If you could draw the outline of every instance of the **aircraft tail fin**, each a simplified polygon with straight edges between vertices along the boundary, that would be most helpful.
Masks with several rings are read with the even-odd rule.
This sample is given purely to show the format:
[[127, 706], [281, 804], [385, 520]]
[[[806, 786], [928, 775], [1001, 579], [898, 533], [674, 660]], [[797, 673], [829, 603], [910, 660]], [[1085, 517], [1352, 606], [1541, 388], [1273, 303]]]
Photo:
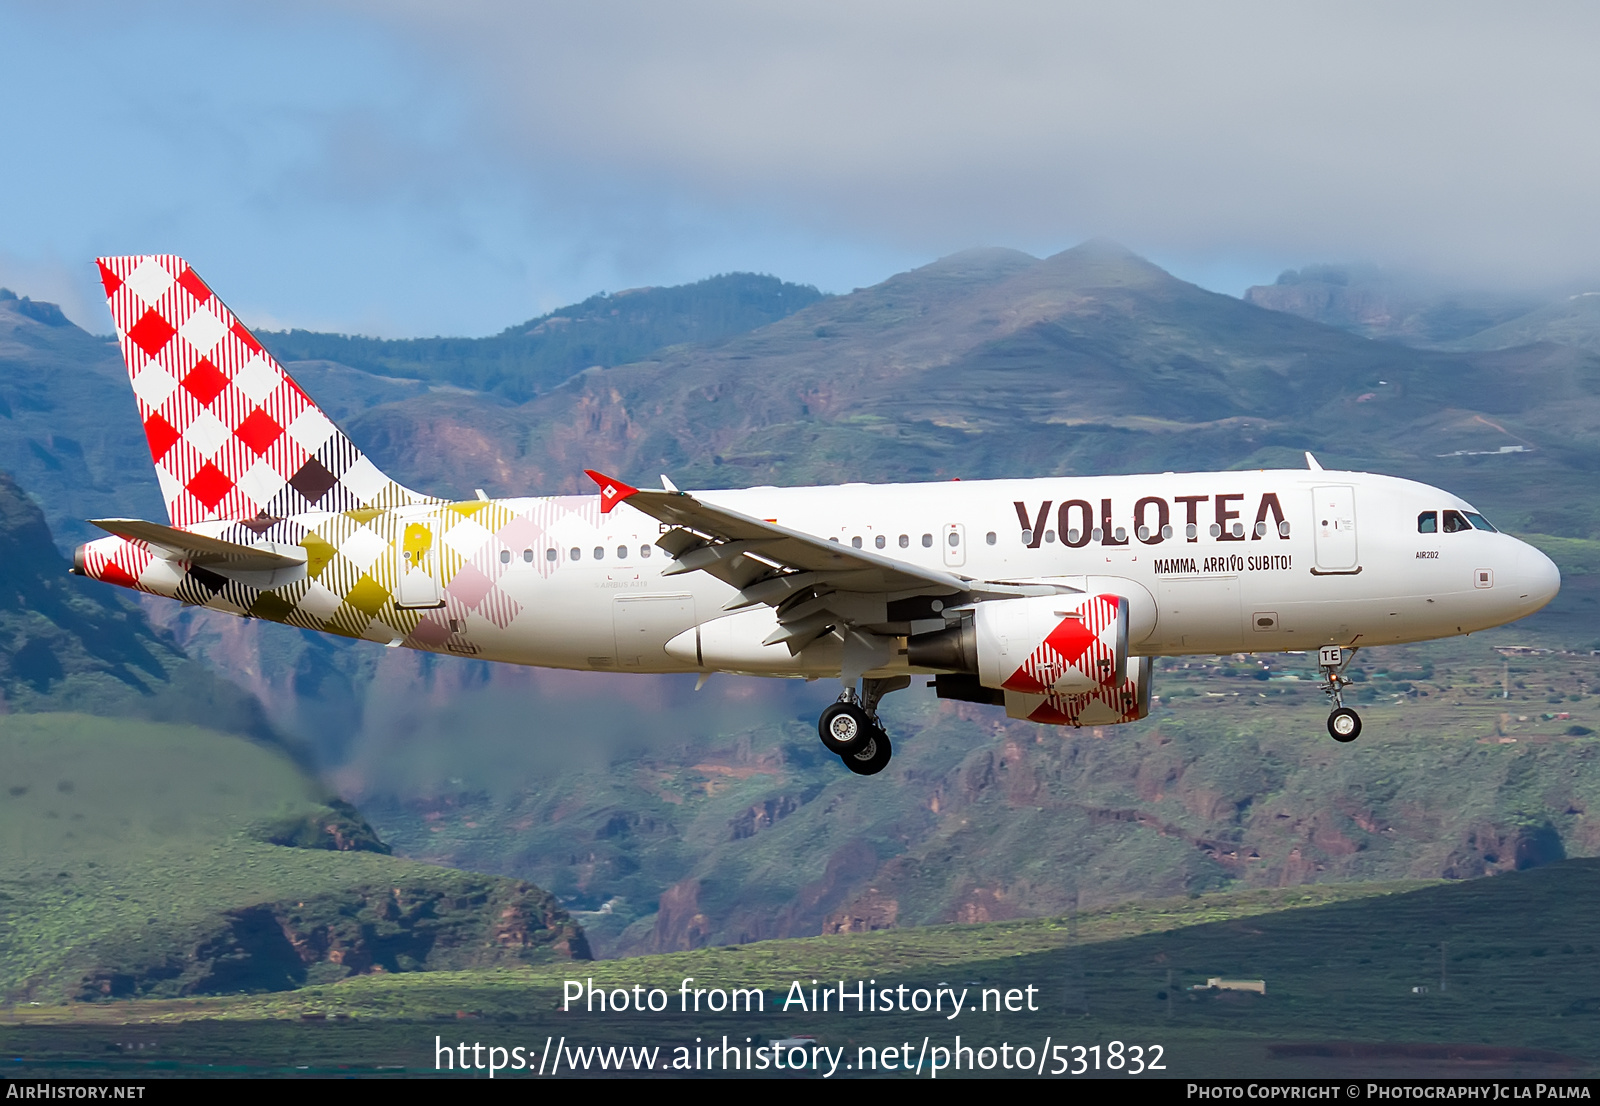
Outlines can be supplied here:
[[316, 405], [182, 258], [170, 254], [98, 258], [100, 274], [170, 519], [177, 528], [216, 519], [276, 518], [308, 512], [396, 506], [425, 499], [384, 475]]

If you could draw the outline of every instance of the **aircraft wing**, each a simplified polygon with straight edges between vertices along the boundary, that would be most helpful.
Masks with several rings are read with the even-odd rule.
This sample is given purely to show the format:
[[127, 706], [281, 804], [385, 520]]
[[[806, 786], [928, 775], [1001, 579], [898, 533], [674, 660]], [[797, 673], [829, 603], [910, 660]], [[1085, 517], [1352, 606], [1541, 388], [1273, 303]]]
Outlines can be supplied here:
[[92, 524], [116, 536], [146, 542], [170, 555], [199, 566], [249, 572], [270, 572], [297, 567], [306, 563], [307, 551], [301, 547], [272, 544], [246, 546], [200, 535], [147, 521], [131, 519], [90, 520]]
[[629, 506], [674, 528], [656, 542], [677, 560], [663, 575], [703, 571], [738, 588], [740, 593], [723, 608], [730, 611], [765, 603], [778, 609], [780, 628], [765, 644], [787, 643], [794, 653], [833, 629], [855, 628], [877, 633], [904, 634], [943, 627], [943, 607], [961, 605], [982, 599], [1056, 593], [1058, 587], [983, 581], [858, 549], [714, 505], [682, 491], [637, 489], [589, 469], [585, 471], [600, 487], [604, 512], [625, 500]]

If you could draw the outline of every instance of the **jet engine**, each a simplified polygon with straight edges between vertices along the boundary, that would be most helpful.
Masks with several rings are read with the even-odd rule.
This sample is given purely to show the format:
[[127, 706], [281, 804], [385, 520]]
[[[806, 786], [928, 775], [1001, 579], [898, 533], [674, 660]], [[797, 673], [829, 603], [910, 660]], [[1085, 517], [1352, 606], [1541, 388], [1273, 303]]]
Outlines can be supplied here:
[[1080, 726], [1089, 725], [1107, 725], [1136, 721], [1145, 717], [1150, 710], [1152, 660], [1148, 657], [1130, 658], [1128, 673], [1117, 686], [1105, 686], [1077, 694], [1048, 693], [1040, 695], [1008, 690], [1003, 693], [1007, 716], [1047, 724]]
[[982, 602], [974, 608], [971, 619], [941, 631], [908, 638], [907, 659], [911, 666], [949, 673], [935, 678], [939, 696], [1005, 705], [1009, 716], [1058, 725], [1113, 724], [1145, 717], [1150, 703], [1150, 663], [1148, 658], [1129, 658], [1129, 601], [1116, 594], [1085, 595], [1080, 593]]

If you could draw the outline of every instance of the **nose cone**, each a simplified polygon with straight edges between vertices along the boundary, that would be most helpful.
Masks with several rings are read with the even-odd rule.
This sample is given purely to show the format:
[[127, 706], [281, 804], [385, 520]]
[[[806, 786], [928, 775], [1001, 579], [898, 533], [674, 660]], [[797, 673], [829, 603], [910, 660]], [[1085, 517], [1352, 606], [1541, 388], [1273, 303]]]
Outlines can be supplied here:
[[1560, 589], [1561, 581], [1559, 570], [1552, 560], [1541, 551], [1524, 543], [1518, 555], [1517, 564], [1516, 591], [1519, 606], [1525, 614], [1530, 614], [1544, 607], [1554, 598]]

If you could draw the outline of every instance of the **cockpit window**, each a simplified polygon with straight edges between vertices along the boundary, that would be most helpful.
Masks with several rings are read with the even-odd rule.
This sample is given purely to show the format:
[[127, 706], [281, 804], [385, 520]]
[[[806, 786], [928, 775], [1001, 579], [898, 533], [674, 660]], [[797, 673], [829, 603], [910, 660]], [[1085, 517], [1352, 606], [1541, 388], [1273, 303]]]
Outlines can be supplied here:
[[1419, 513], [1417, 527], [1419, 533], [1437, 533], [1437, 512], [1433, 511]]
[[1443, 525], [1444, 532], [1449, 533], [1461, 532], [1472, 529], [1471, 525], [1461, 513], [1455, 510], [1447, 510], [1443, 512]]
[[1475, 529], [1490, 532], [1497, 532], [1495, 528], [1480, 514], [1473, 512], [1465, 512], [1466, 517]]

